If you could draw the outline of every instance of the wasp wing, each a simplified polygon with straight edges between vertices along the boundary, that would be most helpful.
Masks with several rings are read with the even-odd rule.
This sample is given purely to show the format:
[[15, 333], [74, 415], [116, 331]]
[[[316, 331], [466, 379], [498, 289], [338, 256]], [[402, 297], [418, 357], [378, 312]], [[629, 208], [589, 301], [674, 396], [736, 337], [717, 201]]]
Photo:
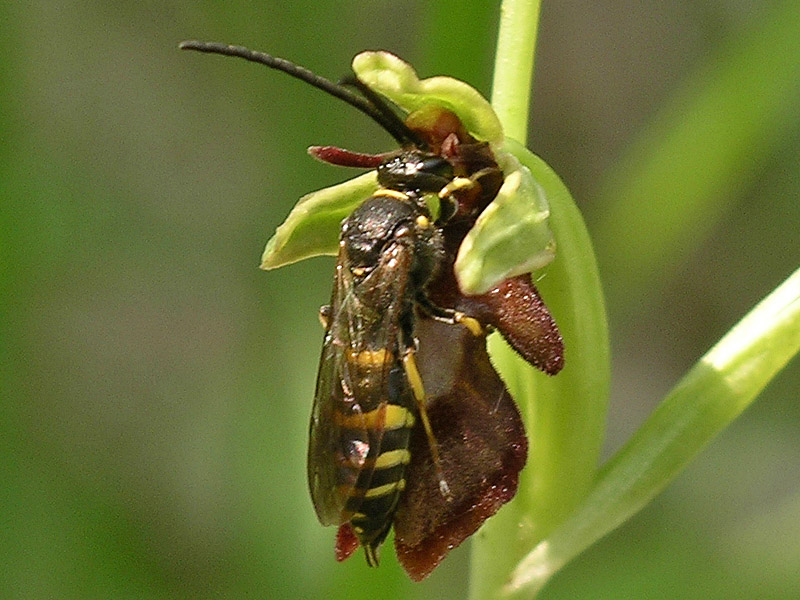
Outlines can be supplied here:
[[371, 271], [360, 278], [353, 276], [344, 244], [340, 247], [328, 326], [325, 334], [310, 425], [308, 476], [312, 500], [320, 522], [325, 526], [346, 523], [358, 508], [359, 499], [370, 486], [375, 458], [379, 455], [389, 400], [414, 405], [400, 363], [401, 344], [401, 321], [411, 308], [407, 305], [409, 277], [414, 252], [408, 244], [395, 242], [388, 245]]

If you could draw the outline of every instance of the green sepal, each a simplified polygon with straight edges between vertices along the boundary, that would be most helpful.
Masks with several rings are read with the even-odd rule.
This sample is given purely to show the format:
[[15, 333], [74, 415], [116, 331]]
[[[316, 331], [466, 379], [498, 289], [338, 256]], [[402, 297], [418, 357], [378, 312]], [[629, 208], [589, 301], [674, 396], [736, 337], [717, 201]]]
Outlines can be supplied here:
[[463, 81], [444, 76], [438, 76], [420, 80], [412, 66], [393, 54], [383, 51], [367, 51], [359, 54], [353, 59], [352, 68], [358, 78], [371, 89], [386, 97], [404, 110], [410, 112], [432, 104], [438, 104], [458, 115], [468, 131], [478, 139], [499, 144], [503, 139], [502, 125], [490, 104], [478, 91]]
[[549, 264], [555, 257], [556, 243], [548, 224], [549, 214], [548, 191], [533, 177], [529, 169], [520, 163], [513, 153], [525, 150], [518, 143], [506, 141], [502, 149], [495, 149], [496, 158], [505, 176], [503, 185], [495, 198], [481, 214], [461, 245], [455, 264], [455, 271], [461, 290], [467, 294], [478, 294], [486, 292], [506, 278], [534, 271]]
[[[501, 146], [503, 139], [502, 127], [489, 103], [473, 88], [464, 82], [443, 76], [420, 80], [411, 66], [388, 52], [364, 52], [354, 57], [353, 70], [364, 83], [405, 110], [414, 111], [432, 105], [440, 105], [456, 113], [471, 134], [494, 143], [497, 159], [505, 175], [505, 181], [498, 195], [479, 217], [460, 249], [455, 267], [461, 290], [468, 294], [483, 293], [507, 277], [533, 271], [548, 264], [555, 256], [555, 242], [547, 224], [549, 213], [546, 190], [534, 180], [529, 170], [512, 155], [522, 147], [512, 142]], [[335, 255], [341, 221], [378, 188], [376, 172], [372, 171], [349, 181], [308, 194], [300, 200], [269, 242], [263, 254], [261, 268], [272, 269], [318, 255]]]
[[323, 255], [336, 255], [341, 222], [359, 205], [378, 189], [377, 172], [372, 171], [342, 183], [313, 192], [302, 197], [269, 241], [262, 256], [261, 268], [268, 270], [294, 263], [307, 258]]

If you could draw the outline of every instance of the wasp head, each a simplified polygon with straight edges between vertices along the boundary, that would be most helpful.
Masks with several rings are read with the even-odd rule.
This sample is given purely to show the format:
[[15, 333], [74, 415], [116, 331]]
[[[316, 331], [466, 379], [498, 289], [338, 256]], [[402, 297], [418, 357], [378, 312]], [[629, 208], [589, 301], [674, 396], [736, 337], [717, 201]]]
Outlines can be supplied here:
[[385, 188], [423, 193], [432, 192], [437, 193], [450, 182], [454, 176], [452, 165], [444, 157], [415, 149], [403, 151], [388, 158], [378, 168], [378, 182]]

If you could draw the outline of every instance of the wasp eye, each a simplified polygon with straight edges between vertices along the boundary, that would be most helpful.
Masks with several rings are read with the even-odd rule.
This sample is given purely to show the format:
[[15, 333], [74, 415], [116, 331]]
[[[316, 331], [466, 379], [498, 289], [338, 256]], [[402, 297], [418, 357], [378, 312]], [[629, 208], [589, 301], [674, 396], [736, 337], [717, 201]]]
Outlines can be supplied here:
[[432, 155], [434, 156], [429, 156], [420, 161], [418, 169], [419, 171], [440, 176], [448, 179], [453, 177], [453, 169], [451, 163], [441, 156]]
[[444, 157], [415, 150], [409, 150], [392, 156], [378, 167], [378, 180], [381, 185], [387, 188], [400, 191], [411, 190], [439, 192], [453, 177], [453, 167]]

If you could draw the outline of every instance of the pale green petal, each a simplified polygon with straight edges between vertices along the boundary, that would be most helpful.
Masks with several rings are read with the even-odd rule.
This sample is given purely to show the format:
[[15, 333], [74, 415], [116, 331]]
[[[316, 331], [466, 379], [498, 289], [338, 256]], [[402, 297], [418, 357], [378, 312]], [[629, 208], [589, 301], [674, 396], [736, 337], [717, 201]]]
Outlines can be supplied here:
[[346, 217], [378, 188], [376, 171], [372, 171], [337, 185], [313, 192], [301, 198], [290, 213], [284, 223], [279, 226], [267, 245], [262, 258], [261, 269], [273, 269], [315, 256], [324, 255], [335, 255], [337, 251], [337, 243], [342, 220]]
[[548, 224], [549, 210], [546, 191], [533, 177], [529, 169], [523, 165], [511, 153], [501, 150], [496, 152], [498, 161], [505, 175], [505, 180], [497, 196], [481, 214], [460, 247], [455, 265], [455, 271], [462, 291], [468, 294], [484, 293], [506, 278], [534, 271], [550, 263], [555, 256], [556, 244]]
[[420, 80], [413, 67], [393, 54], [383, 51], [369, 51], [358, 54], [354, 59], [352, 64], [353, 70], [359, 79], [369, 87], [389, 99], [400, 107], [410, 112], [431, 104], [439, 105], [452, 111], [461, 119], [468, 131], [479, 139], [499, 144], [503, 138], [502, 126], [488, 101], [476, 90], [466, 83], [450, 77], [440, 76]]

